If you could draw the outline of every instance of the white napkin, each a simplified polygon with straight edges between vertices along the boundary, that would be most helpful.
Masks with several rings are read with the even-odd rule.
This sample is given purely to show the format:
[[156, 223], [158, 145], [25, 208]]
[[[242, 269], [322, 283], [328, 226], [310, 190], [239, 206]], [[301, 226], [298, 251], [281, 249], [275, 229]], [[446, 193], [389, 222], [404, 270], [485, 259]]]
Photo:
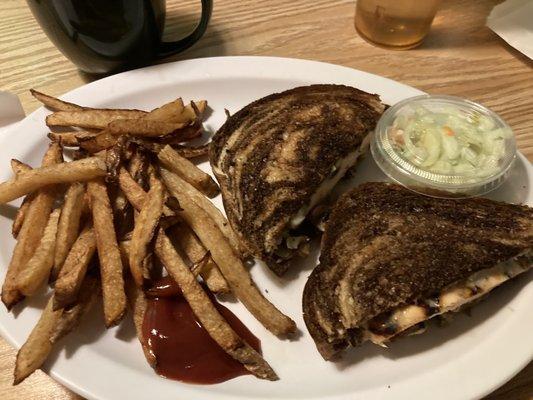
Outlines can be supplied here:
[[508, 0], [493, 9], [487, 20], [487, 26], [513, 47], [518, 50], [531, 59], [533, 59], [533, 0]]
[[25, 114], [19, 99], [16, 95], [6, 92], [0, 91], [0, 135], [8, 130], [13, 129], [17, 123], [25, 117]]

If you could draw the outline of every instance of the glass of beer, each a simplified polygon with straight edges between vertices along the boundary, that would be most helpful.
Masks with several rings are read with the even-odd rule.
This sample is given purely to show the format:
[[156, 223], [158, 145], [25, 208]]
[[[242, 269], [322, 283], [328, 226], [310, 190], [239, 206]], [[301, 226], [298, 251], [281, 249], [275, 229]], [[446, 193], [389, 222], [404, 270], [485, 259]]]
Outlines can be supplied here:
[[421, 44], [429, 30], [437, 10], [440, 0], [357, 0], [355, 20], [355, 27], [361, 37], [373, 44], [383, 47], [401, 50], [413, 48]]

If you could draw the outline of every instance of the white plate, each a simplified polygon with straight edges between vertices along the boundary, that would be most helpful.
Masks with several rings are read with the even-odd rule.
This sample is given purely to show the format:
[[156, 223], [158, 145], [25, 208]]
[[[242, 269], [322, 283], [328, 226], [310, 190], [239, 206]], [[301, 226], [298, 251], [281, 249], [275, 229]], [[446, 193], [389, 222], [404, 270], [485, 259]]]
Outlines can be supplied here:
[[[316, 262], [311, 256], [284, 280], [278, 279], [258, 264], [251, 271], [259, 286], [273, 302], [297, 322], [302, 335], [295, 341], [280, 341], [268, 332], [237, 302], [228, 305], [262, 341], [265, 356], [282, 379], [276, 383], [245, 376], [214, 386], [196, 386], [159, 378], [146, 363], [129, 319], [121, 327], [104, 331], [101, 313], [96, 313], [63, 342], [64, 346], [51, 357], [45, 368], [53, 377], [76, 392], [90, 399], [222, 399], [237, 398], [260, 399], [409, 399], [413, 398], [452, 399], [473, 399], [488, 393], [509, 379], [532, 359], [533, 301], [532, 274], [526, 275], [500, 289], [472, 311], [472, 317], [461, 315], [447, 328], [432, 327], [425, 335], [399, 340], [388, 350], [369, 345], [349, 352], [343, 361], [335, 364], [321, 359], [304, 325], [301, 308], [301, 293], [308, 274]], [[352, 85], [366, 91], [380, 94], [385, 102], [392, 104], [407, 97], [422, 94], [418, 90], [384, 78], [348, 68], [302, 60], [254, 57], [227, 57], [192, 60], [156, 66], [124, 73], [94, 82], [68, 93], [65, 99], [89, 106], [149, 109], [181, 95], [185, 100], [206, 98], [213, 110], [205, 127], [213, 131], [225, 120], [224, 108], [234, 112], [252, 100], [277, 91], [313, 83], [335, 83]], [[1, 180], [10, 177], [9, 160], [14, 157], [34, 165], [38, 164], [47, 143], [44, 117], [48, 112], [41, 108], [27, 117], [15, 132], [0, 139]], [[23, 312], [7, 313], [2, 306], [0, 313], [0, 333], [17, 348], [22, 344], [39, 316], [45, 297], [30, 300]], [[532, 203], [533, 197], [530, 188], [532, 173], [530, 164], [520, 155], [512, 179], [495, 195], [508, 201]], [[0, 269], [4, 275], [14, 243], [10, 233], [10, 220], [3, 215], [0, 219], [1, 244]], [[358, 174], [352, 183], [374, 179], [385, 180], [368, 156], [358, 168]], [[9, 214], [9, 208], [1, 207], [2, 215]], [[201, 167], [209, 171], [208, 164]]]

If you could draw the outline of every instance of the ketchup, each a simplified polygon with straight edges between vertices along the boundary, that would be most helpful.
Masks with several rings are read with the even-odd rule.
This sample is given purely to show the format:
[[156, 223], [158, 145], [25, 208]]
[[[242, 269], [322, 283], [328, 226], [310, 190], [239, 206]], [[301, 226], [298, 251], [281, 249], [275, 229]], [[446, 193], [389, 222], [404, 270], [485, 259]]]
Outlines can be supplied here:
[[[219, 383], [246, 374], [250, 374], [243, 365], [227, 354], [209, 335], [195, 316], [176, 283], [169, 277], [165, 277], [155, 282], [152, 288], [147, 291], [147, 307], [143, 323], [143, 334], [147, 341], [148, 346], [157, 359], [155, 369], [158, 374], [164, 377], [190, 383], [203, 384], [210, 384]], [[261, 352], [260, 342], [230, 310], [217, 302], [216, 298], [208, 292], [212, 301], [220, 313], [238, 335], [257, 351]]]

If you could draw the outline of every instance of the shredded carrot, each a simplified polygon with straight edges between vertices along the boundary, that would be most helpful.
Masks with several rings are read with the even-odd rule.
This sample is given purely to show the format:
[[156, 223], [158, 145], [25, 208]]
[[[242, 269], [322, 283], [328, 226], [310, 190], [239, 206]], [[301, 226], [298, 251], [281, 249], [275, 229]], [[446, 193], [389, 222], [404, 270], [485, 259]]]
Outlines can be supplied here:
[[455, 136], [455, 132], [449, 127], [447, 126], [443, 126], [444, 133], [448, 136]]

